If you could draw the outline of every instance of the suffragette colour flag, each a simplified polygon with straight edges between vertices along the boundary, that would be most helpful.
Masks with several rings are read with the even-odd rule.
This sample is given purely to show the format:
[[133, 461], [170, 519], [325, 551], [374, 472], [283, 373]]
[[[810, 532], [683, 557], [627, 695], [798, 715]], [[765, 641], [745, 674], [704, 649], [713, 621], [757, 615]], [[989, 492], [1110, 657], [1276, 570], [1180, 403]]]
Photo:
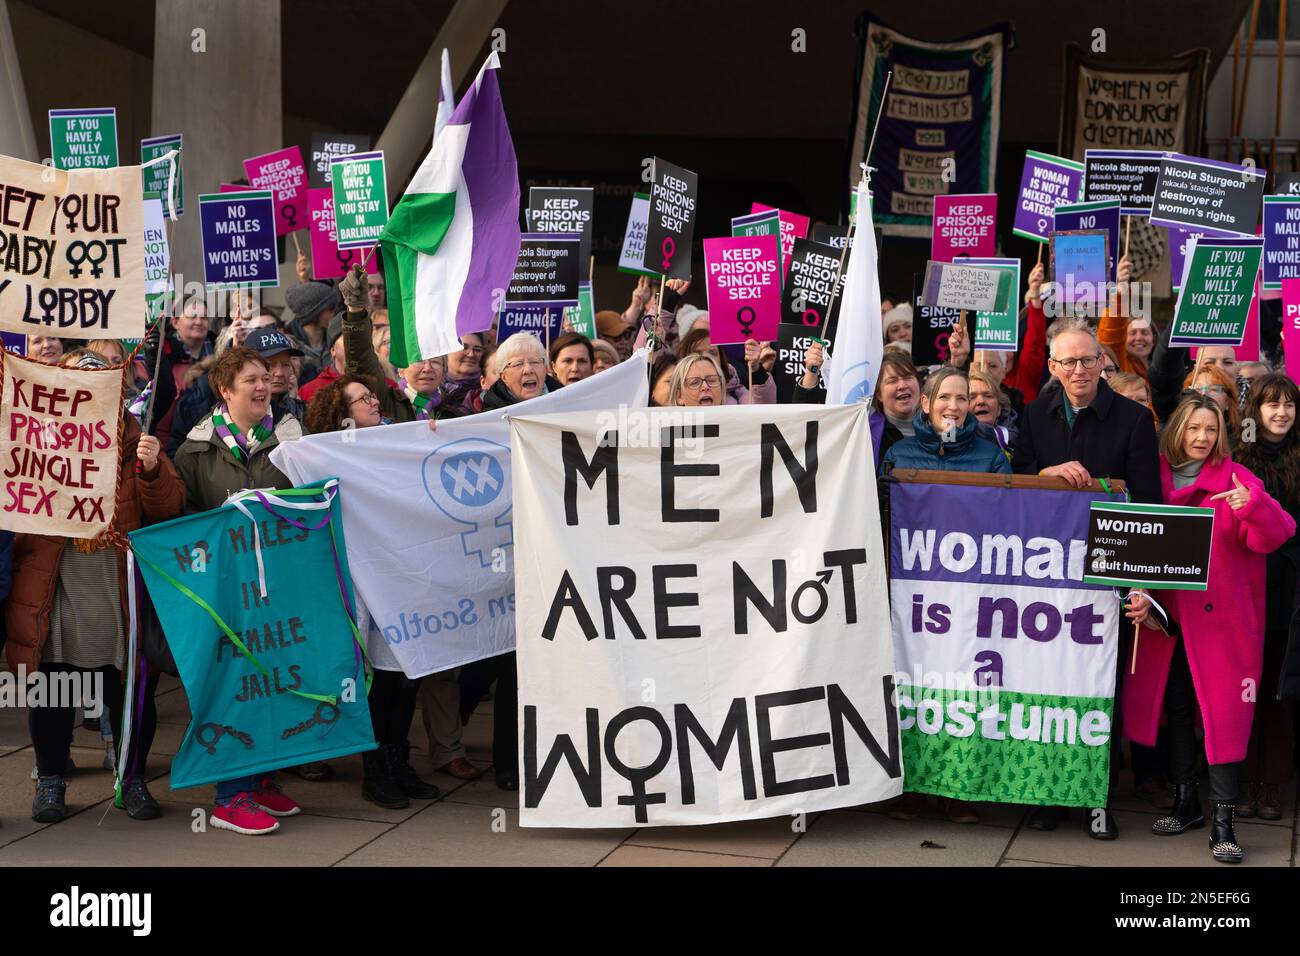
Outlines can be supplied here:
[[866, 178], [859, 182], [856, 205], [858, 218], [854, 233], [868, 241], [854, 241], [848, 258], [836, 337], [837, 347], [827, 375], [827, 404], [847, 404], [870, 399], [873, 394], [883, 354], [882, 318], [873, 219]]
[[518, 174], [514, 148], [503, 110], [496, 75], [500, 60], [495, 52], [489, 56], [395, 207], [379, 241], [386, 267], [392, 339], [391, 356], [399, 366], [460, 349], [459, 336], [490, 328], [493, 316], [493, 290], [507, 288], [520, 250]]

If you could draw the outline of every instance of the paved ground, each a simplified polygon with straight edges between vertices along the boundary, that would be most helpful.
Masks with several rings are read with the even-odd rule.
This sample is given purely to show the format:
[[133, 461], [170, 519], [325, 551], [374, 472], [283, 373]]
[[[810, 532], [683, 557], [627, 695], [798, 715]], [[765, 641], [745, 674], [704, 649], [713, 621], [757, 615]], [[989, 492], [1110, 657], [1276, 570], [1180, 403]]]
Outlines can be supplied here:
[[[30, 821], [32, 755], [24, 711], [0, 710], [0, 865], [331, 865], [814, 866], [823, 865], [982, 866], [1213, 866], [1203, 830], [1178, 838], [1155, 838], [1148, 829], [1158, 812], [1130, 797], [1116, 804], [1122, 838], [1103, 844], [1086, 837], [1081, 819], [1051, 834], [1025, 829], [1022, 808], [994, 804], [981, 807], [980, 825], [952, 825], [935, 810], [907, 824], [889, 819], [877, 806], [813, 814], [799, 833], [788, 818], [709, 826], [580, 831], [521, 829], [511, 799], [488, 779], [466, 784], [438, 774], [428, 775], [445, 791], [444, 799], [395, 812], [380, 809], [360, 799], [360, 757], [332, 761], [339, 777], [329, 784], [311, 784], [286, 776], [286, 789], [304, 805], [304, 814], [285, 821], [279, 833], [257, 840], [218, 830], [193, 833], [191, 819], [211, 805], [212, 787], [172, 792], [166, 774], [189, 717], [184, 695], [176, 681], [165, 678], [159, 694], [160, 728], [148, 769], [153, 793], [165, 806], [162, 820], [137, 823], [111, 807], [111, 774], [100, 768], [103, 752], [97, 735], [78, 728], [73, 752], [78, 768], [67, 794], [72, 815], [60, 825], [44, 826]], [[1242, 822], [1237, 830], [1249, 866], [1297, 866], [1296, 791], [1293, 784], [1284, 796], [1289, 813], [1278, 823]], [[484, 704], [465, 732], [472, 762], [487, 765], [490, 740], [490, 704]], [[418, 715], [413, 739], [417, 769], [427, 770]]]

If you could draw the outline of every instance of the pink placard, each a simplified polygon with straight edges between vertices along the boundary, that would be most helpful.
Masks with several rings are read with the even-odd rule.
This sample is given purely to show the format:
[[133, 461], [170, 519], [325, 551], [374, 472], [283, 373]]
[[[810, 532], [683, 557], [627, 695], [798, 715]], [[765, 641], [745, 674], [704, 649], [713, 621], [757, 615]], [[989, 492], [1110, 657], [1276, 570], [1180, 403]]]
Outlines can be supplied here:
[[709, 317], [710, 340], [713, 345], [742, 343], [751, 338], [760, 341], [774, 341], [778, 335], [781, 311], [781, 289], [779, 275], [777, 236], [769, 235], [704, 239], [704, 249]]
[[1300, 279], [1285, 278], [1281, 281], [1283, 346], [1284, 350], [1286, 374], [1294, 381], [1300, 382]]
[[931, 260], [950, 263], [959, 256], [986, 258], [996, 256], [996, 194], [962, 194], [935, 197], [934, 204]]
[[[810, 217], [777, 209], [781, 241], [782, 285], [788, 275], [795, 239], [800, 238], [807, 238], [811, 222]], [[776, 208], [761, 203], [751, 202], [751, 214], [771, 210]]]
[[259, 156], [245, 159], [243, 164], [252, 189], [271, 189], [274, 198], [277, 236], [309, 227], [303, 215], [303, 195], [307, 188], [307, 172], [299, 146], [292, 146]]
[[[332, 190], [329, 186], [307, 189], [309, 211], [311, 251], [313, 278], [317, 280], [337, 279], [343, 277], [355, 262], [359, 262], [367, 250], [363, 249], [340, 250], [337, 246]], [[366, 272], [372, 275], [378, 273], [377, 256], [373, 252], [365, 262]]]
[[221, 193], [241, 191], [250, 191], [253, 187], [246, 185], [225, 183], [221, 183], [219, 186], [219, 192]]

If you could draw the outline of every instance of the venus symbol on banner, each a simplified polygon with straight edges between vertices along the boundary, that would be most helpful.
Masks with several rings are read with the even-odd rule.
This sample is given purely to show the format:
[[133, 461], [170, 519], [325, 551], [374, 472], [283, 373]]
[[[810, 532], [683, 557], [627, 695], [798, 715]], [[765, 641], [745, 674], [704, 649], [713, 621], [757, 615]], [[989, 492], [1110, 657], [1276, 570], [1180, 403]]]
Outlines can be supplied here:
[[436, 507], [454, 521], [470, 527], [460, 535], [465, 557], [476, 557], [484, 568], [490, 567], [499, 549], [511, 548], [513, 531], [510, 498], [499, 501], [506, 486], [504, 470], [499, 456], [509, 456], [510, 448], [488, 440], [473, 438], [446, 442], [428, 455], [423, 464], [424, 485], [427, 494]]

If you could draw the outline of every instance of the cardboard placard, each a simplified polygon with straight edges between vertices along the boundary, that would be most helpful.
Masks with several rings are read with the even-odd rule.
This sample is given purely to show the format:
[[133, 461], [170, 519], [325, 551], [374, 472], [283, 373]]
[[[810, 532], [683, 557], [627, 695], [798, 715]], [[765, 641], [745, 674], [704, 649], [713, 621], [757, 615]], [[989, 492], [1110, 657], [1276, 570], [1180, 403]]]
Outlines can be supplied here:
[[85, 370], [46, 366], [6, 352], [3, 357], [3, 399], [0, 403], [0, 458], [5, 464], [6, 485], [0, 504], [0, 527], [17, 532], [90, 539], [108, 529], [114, 517], [118, 482], [118, 440], [123, 384], [121, 369]]
[[977, 259], [963, 260], [971, 265], [994, 268], [1009, 276], [1010, 295], [991, 310], [977, 310], [972, 333], [972, 349], [1013, 352], [1018, 351], [1020, 263], [1020, 259], [1008, 258], [993, 258]]
[[1054, 228], [1060, 231], [1085, 231], [1103, 229], [1108, 233], [1108, 251], [1110, 259], [1108, 273], [1110, 281], [1117, 281], [1118, 260], [1123, 255], [1120, 246], [1120, 202], [1116, 200], [1060, 205], [1055, 211]]
[[141, 173], [139, 166], [63, 170], [0, 156], [4, 224], [0, 235], [0, 328], [25, 334], [80, 338], [130, 338], [144, 335], [144, 254]]
[[1109, 237], [1105, 230], [1070, 230], [1055, 232], [1051, 238], [1048, 273], [1055, 286], [1054, 298], [1058, 301], [1076, 306], [1087, 303], [1096, 307], [1089, 314], [1100, 315], [1099, 309], [1107, 302], [1108, 287]]
[[146, 168], [144, 164], [165, 155], [174, 149], [178, 151], [175, 161], [175, 189], [176, 213], [178, 217], [184, 213], [183, 165], [183, 135], [178, 133], [141, 140], [141, 156], [143, 191], [146, 195], [153, 193], [160, 195], [163, 205], [164, 215], [168, 215], [170, 199], [168, 193], [170, 170], [170, 161], [160, 162]]
[[313, 132], [311, 140], [311, 154], [308, 166], [308, 188], [330, 188], [330, 163], [333, 158], [347, 156], [368, 151], [371, 144], [370, 136], [361, 134], [327, 133]]
[[1264, 196], [1263, 219], [1264, 252], [1263, 257], [1263, 289], [1268, 290], [1278, 290], [1285, 279], [1300, 278], [1300, 196], [1274, 196]]
[[276, 235], [284, 235], [290, 232], [309, 228], [309, 218], [306, 214], [306, 168], [299, 147], [295, 145], [244, 160], [243, 165], [252, 189], [272, 191], [274, 197], [276, 217]]
[[693, 234], [697, 217], [698, 189], [698, 175], [656, 157], [654, 161], [646, 244], [642, 265], [648, 270], [674, 278], [690, 279]]
[[331, 188], [333, 193], [338, 247], [342, 249], [365, 248], [375, 245], [388, 220], [385, 164], [382, 150], [331, 158]]
[[996, 254], [996, 217], [997, 197], [995, 193], [982, 194], [961, 194], [934, 196], [934, 205], [931, 260], [948, 263], [958, 257], [990, 257]]
[[1151, 210], [1163, 155], [1160, 151], [1112, 149], [1086, 149], [1085, 154], [1085, 177], [1084, 200], [1088, 202], [1119, 200], [1122, 214], [1147, 215]]
[[927, 263], [921, 300], [926, 304], [967, 311], [980, 311], [997, 312], [1006, 308], [1007, 300], [1011, 293], [1011, 274], [1004, 270], [974, 266], [964, 263], [942, 263], [931, 261]]
[[1075, 161], [1027, 149], [1013, 224], [1013, 234], [1039, 242], [1046, 242], [1053, 229], [1054, 212], [1057, 205], [1077, 202], [1082, 197], [1084, 165]]
[[577, 305], [580, 270], [579, 254], [580, 238], [577, 234], [544, 234], [524, 233], [521, 237], [520, 253], [506, 293], [505, 304], [528, 303], [560, 307]]
[[710, 341], [718, 345], [743, 343], [747, 340], [768, 341], [775, 339], [781, 316], [780, 268], [778, 255], [779, 239], [771, 236], [713, 238], [704, 240], [704, 252], [710, 335]]
[[52, 109], [48, 111], [52, 163], [55, 169], [66, 170], [85, 168], [108, 169], [119, 165], [119, 156], [115, 107], [88, 109]]
[[1267, 173], [1260, 168], [1177, 154], [1163, 157], [1150, 218], [1153, 225], [1214, 229], [1252, 237], [1259, 222], [1261, 202]]
[[1181, 590], [1207, 590], [1209, 577], [1214, 508], [1102, 501], [1093, 501], [1090, 509], [1087, 550], [1088, 570], [1083, 579], [1088, 584], [1118, 587]]
[[530, 232], [555, 234], [573, 232], [581, 235], [579, 262], [588, 262], [590, 257], [595, 197], [593, 187], [531, 187], [529, 193], [528, 218], [527, 225]]
[[274, 200], [271, 191], [240, 190], [199, 196], [205, 283], [211, 288], [272, 287], [279, 284], [279, 259], [276, 241]]

